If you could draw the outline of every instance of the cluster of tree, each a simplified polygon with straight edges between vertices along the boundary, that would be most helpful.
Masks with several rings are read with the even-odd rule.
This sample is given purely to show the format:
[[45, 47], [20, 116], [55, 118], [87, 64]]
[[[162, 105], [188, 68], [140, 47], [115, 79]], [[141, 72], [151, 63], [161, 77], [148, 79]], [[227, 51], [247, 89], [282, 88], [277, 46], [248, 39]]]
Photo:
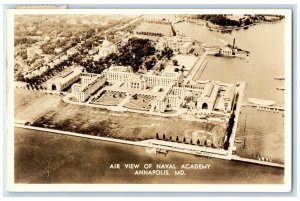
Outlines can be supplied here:
[[56, 54], [54, 50], [57, 46], [55, 43], [46, 43], [42, 45], [41, 44], [41, 49], [42, 49], [44, 54], [52, 54], [52, 55]]
[[225, 142], [224, 145], [224, 149], [227, 150], [228, 150], [229, 146], [230, 146], [230, 142], [229, 142], [231, 134], [232, 134], [232, 131], [234, 123], [235, 116], [234, 113], [232, 113], [229, 120], [227, 129], [226, 133], [227, 137]]
[[161, 19], [163, 20], [145, 20], [145, 22], [150, 23], [160, 24], [171, 25], [172, 23], [165, 20], [167, 19]]
[[113, 64], [118, 65], [131, 66], [136, 73], [143, 64], [144, 64], [148, 70], [152, 68], [156, 63], [155, 57], [150, 58], [152, 59], [147, 60], [147, 58], [155, 54], [155, 49], [150, 40], [148, 39], [131, 38], [125, 46], [121, 47], [118, 54], [113, 53], [104, 58], [102, 58], [98, 61], [93, 61], [93, 59], [89, 59], [85, 60], [83, 59], [83, 55], [78, 55], [70, 60], [81, 65], [85, 68], [87, 72], [96, 73], [100, 74], [104, 70], [109, 67]]
[[26, 49], [21, 49], [17, 52], [17, 56], [21, 56], [22, 59], [25, 60], [28, 58], [27, 51]]
[[176, 136], [176, 137], [174, 140], [172, 136], [168, 136], [170, 137], [168, 139], [164, 133], [162, 136], [162, 137], [161, 139], [158, 133], [156, 133], [156, 139], [160, 140], [164, 140], [173, 142], [189, 144], [193, 145], [197, 144], [198, 145], [202, 145], [207, 146], [214, 147], [214, 144], [212, 143], [210, 143], [206, 140], [205, 140], [201, 142], [200, 139], [197, 139], [197, 141], [193, 141], [192, 137], [189, 141], [185, 138], [187, 137], [183, 137], [181, 141], [179, 137], [180, 136]]
[[241, 26], [241, 22], [239, 21], [232, 20], [227, 18], [226, 15], [197, 15], [196, 18], [199, 19], [200, 19], [211, 22], [211, 23], [222, 26]]
[[145, 61], [144, 64], [144, 65], [148, 71], [149, 70], [152, 69], [155, 65], [157, 61], [155, 57], [153, 57], [150, 59]]
[[35, 85], [39, 85], [46, 81], [48, 79], [55, 75], [59, 72], [63, 71], [64, 67], [71, 64], [70, 63], [69, 61], [64, 61], [56, 65], [52, 68], [48, 67], [48, 69], [41, 75], [37, 75], [30, 78], [26, 77], [25, 79], [24, 76], [22, 74], [18, 74], [16, 78], [17, 78], [17, 81], [21, 81], [25, 82], [29, 84]]
[[140, 31], [135, 32], [138, 34], [152, 36], [162, 37], [164, 35], [162, 33], [150, 32]]
[[168, 47], [165, 47], [163, 51], [161, 52], [161, 56], [164, 57], [165, 57], [169, 60], [173, 55], [173, 50]]
[[20, 45], [27, 44], [25, 45], [30, 45], [35, 43], [39, 41], [38, 40], [26, 37], [15, 37], [14, 40], [14, 44], [15, 46]]
[[[102, 58], [98, 61], [93, 61], [95, 60], [91, 59], [84, 60], [82, 55], [77, 56], [74, 61], [74, 62], [78, 62], [78, 64], [84, 67], [87, 72], [101, 74], [102, 72], [113, 64], [116, 64], [116, 62], [118, 59], [118, 58], [117, 54], [113, 53], [104, 58]], [[82, 59], [78, 59], [81, 57]], [[79, 60], [79, 62], [77, 61]]]

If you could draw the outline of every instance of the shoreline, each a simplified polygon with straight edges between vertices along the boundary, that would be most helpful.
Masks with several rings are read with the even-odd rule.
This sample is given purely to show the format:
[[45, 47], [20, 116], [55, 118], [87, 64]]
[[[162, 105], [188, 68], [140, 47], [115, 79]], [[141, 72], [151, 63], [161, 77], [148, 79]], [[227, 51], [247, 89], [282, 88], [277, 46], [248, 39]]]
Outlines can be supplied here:
[[14, 127], [34, 130], [52, 133], [57, 134], [83, 138], [104, 141], [118, 143], [131, 145], [143, 147], [148, 148], [154, 148], [157, 150], [162, 149], [168, 151], [178, 152], [195, 155], [204, 156], [208, 157], [221, 159], [226, 160], [232, 160], [249, 163], [268, 166], [280, 168], [284, 168], [284, 164], [274, 163], [244, 158], [231, 154], [232, 150], [220, 150], [206, 147], [202, 147], [194, 145], [185, 144], [153, 139], [152, 140], [134, 141], [124, 140], [106, 137], [102, 137], [66, 131], [62, 131], [53, 129], [43, 128], [18, 124], [14, 123]]
[[197, 22], [193, 21], [186, 21], [186, 22], [195, 24], [200, 26], [204, 26], [207, 29], [211, 31], [224, 32], [236, 30], [245, 29], [245, 28], [247, 29], [253, 26], [255, 26], [263, 24], [274, 24], [282, 21], [283, 20], [279, 20], [272, 22], [266, 21], [260, 22], [256, 22], [248, 25], [240, 26], [237, 27], [237, 26], [228, 27], [220, 25], [213, 24], [214, 27], [208, 26], [207, 26], [204, 24], [198, 24]]

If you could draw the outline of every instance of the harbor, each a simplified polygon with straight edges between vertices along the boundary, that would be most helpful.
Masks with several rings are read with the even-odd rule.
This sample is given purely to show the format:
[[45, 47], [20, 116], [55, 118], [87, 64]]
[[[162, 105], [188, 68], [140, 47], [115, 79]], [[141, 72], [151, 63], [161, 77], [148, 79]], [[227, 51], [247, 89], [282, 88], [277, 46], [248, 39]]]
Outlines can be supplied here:
[[[245, 96], [237, 130], [236, 138], [240, 140], [235, 143], [237, 155], [251, 160], [262, 161], [262, 159], [271, 158], [273, 162], [277, 163], [284, 164], [284, 120], [285, 116], [284, 112], [284, 91], [276, 89], [284, 82], [284, 67], [284, 60], [280, 55], [284, 55], [284, 35], [280, 31], [284, 25], [284, 20], [273, 24], [262, 24], [259, 26], [253, 26], [246, 30], [236, 30], [229, 33], [212, 32], [202, 26], [191, 23], [181, 23], [175, 26], [183, 33], [188, 36], [194, 37], [208, 45], [224, 46], [225, 42], [232, 41], [234, 37], [238, 46], [251, 52], [250, 60], [244, 60], [221, 57], [215, 57], [209, 54], [206, 58], [207, 64], [202, 74], [194, 77], [194, 81], [201, 80], [218, 80], [225, 82], [233, 83], [242, 80], [246, 82]], [[261, 100], [271, 100], [271, 102], [266, 102], [262, 105], [249, 102], [247, 98], [253, 98]], [[185, 29], [197, 29], [197, 33], [185, 31]], [[276, 37], [274, 38], [259, 34], [264, 32]], [[260, 41], [259, 45], [252, 41]], [[267, 51], [261, 47], [269, 47]]]

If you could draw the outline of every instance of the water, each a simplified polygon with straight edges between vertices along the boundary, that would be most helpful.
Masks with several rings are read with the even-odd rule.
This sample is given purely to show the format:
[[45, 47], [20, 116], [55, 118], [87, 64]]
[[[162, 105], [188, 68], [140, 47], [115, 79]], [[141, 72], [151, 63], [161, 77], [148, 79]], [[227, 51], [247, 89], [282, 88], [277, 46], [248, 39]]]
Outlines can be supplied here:
[[[150, 183], [174, 183], [207, 184], [246, 183], [254, 184], [269, 183], [283, 183], [283, 169], [269, 167], [232, 161], [228, 161], [173, 152], [169, 152], [166, 156], [162, 154], [156, 154], [144, 148], [135, 146], [125, 145], [93, 140], [61, 135], [19, 128], [15, 128], [15, 182], [18, 183]], [[119, 170], [109, 169], [110, 164], [118, 163], [121, 167], [128, 163], [134, 163], [142, 165], [151, 163], [152, 165], [169, 163], [170, 164], [175, 164], [178, 170], [182, 164], [191, 163], [210, 164], [210, 169], [194, 170], [186, 170], [184, 176], [174, 176], [173, 170], [169, 170], [171, 176], [138, 176], [134, 175], [135, 170], [123, 169]]]
[[273, 24], [264, 24], [251, 27], [246, 30], [239, 30], [224, 34], [224, 33], [210, 31], [203, 26], [189, 23], [180, 23], [175, 25], [175, 29], [187, 36], [190, 36], [209, 45], [217, 45], [222, 47], [226, 45], [225, 42], [233, 44], [232, 43], [234, 37], [236, 40], [236, 44], [239, 48], [250, 51], [250, 57], [248, 61], [235, 58], [230, 58], [209, 56], [207, 59], [208, 63], [203, 73], [195, 78], [202, 80], [217, 80], [228, 83], [235, 83], [238, 81], [243, 81], [247, 82], [247, 86], [246, 97], [253, 97], [263, 99], [269, 99], [276, 100], [277, 104], [284, 104], [284, 92], [282, 91], [276, 90], [276, 87], [284, 87], [284, 81], [274, 80], [274, 77], [284, 77], [284, 46], [285, 42], [284, 37], [284, 21]]

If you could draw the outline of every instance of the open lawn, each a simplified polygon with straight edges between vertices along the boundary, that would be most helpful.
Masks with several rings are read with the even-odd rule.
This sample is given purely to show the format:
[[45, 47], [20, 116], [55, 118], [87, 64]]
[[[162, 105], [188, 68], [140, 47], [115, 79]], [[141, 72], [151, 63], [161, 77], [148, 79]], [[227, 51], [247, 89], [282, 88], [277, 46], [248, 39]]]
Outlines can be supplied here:
[[149, 104], [153, 99], [153, 97], [148, 97], [141, 95], [137, 95], [136, 98], [132, 97], [126, 102], [124, 106], [128, 108], [142, 110], [148, 110], [149, 112], [150, 108]]
[[[22, 91], [16, 94], [15, 102], [17, 117], [22, 116], [26, 121], [38, 119], [34, 123], [35, 126], [47, 127], [62, 130], [94, 135], [105, 136], [130, 140], [141, 140], [155, 138], [157, 132], [161, 140], [165, 134], [165, 139], [170, 139], [170, 136], [174, 142], [178, 136], [178, 141], [182, 142], [184, 137], [188, 143], [193, 138], [193, 143], [196, 144], [198, 139], [212, 139], [215, 146], [221, 147], [224, 139], [226, 128], [224, 124], [202, 123], [194, 121], [189, 121], [183, 120], [177, 117], [167, 118], [142, 114], [125, 112], [115, 112], [93, 107], [84, 106], [69, 104], [62, 102], [59, 96], [55, 95], [46, 95], [40, 92]], [[210, 138], [210, 133], [213, 133]], [[23, 105], [20, 103], [26, 103]]]
[[15, 119], [21, 121], [26, 121], [31, 122], [39, 118], [47, 113], [57, 106], [61, 101], [61, 97], [59, 95], [55, 95], [45, 94], [44, 92], [38, 91], [25, 90], [21, 89], [19, 90], [15, 89], [14, 94], [14, 107]]
[[197, 57], [193, 55], [187, 55], [179, 54], [174, 56], [173, 55], [172, 60], [176, 60], [178, 61], [178, 65], [183, 65], [186, 67], [183, 69], [187, 70], [190, 70], [198, 58], [199, 57]]
[[100, 98], [94, 101], [93, 102], [93, 103], [114, 106], [118, 105], [126, 96], [126, 94], [122, 93], [114, 93], [106, 92], [100, 96]]
[[54, 108], [54, 111], [50, 111], [47, 119], [41, 118], [36, 124], [49, 126], [54, 125], [57, 129], [94, 135], [105, 136], [130, 140], [140, 140], [156, 138], [156, 133], [158, 133], [161, 140], [163, 138], [163, 134], [165, 134], [165, 139], [170, 139], [171, 136], [175, 142], [177, 135], [181, 143], [185, 137], [186, 142], [190, 142], [191, 138], [193, 138], [193, 143], [197, 144], [197, 138], [213, 139], [202, 132], [203, 130], [215, 133], [215, 144], [221, 147], [224, 140], [225, 132], [225, 127], [216, 124], [208, 123], [201, 123], [193, 121], [187, 121], [177, 118], [166, 118], [134, 113], [119, 113], [97, 108], [61, 103], [58, 107]]

